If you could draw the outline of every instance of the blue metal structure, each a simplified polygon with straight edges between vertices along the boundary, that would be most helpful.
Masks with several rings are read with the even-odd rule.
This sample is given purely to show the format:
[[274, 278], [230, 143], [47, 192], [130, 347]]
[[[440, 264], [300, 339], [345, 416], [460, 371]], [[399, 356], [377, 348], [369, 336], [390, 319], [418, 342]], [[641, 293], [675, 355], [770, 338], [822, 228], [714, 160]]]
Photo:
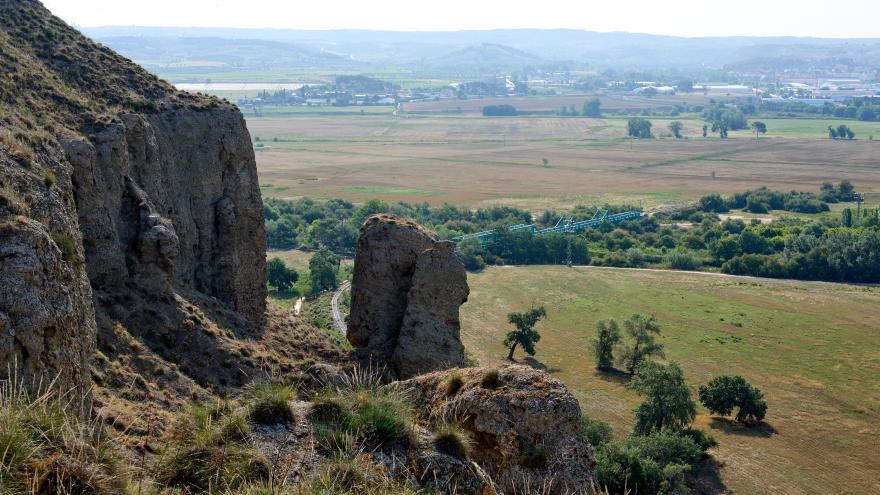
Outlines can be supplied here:
[[[594, 228], [605, 222], [616, 224], [625, 221], [638, 219], [644, 214], [640, 211], [630, 211], [609, 215], [608, 210], [598, 210], [590, 220], [575, 221], [570, 218], [563, 217], [552, 227], [539, 228], [534, 224], [519, 224], [506, 228], [510, 232], [526, 230], [536, 235], [543, 235], [553, 233], [572, 233], [581, 232], [589, 228]], [[455, 242], [476, 238], [485, 245], [497, 236], [497, 230], [491, 230], [452, 237]]]

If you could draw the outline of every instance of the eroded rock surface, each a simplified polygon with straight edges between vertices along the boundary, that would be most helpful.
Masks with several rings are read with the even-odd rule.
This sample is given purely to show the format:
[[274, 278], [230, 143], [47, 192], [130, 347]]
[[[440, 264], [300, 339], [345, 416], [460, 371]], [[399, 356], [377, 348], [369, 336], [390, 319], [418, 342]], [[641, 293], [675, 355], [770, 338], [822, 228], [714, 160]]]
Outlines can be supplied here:
[[462, 365], [464, 361], [464, 349], [460, 340], [459, 306], [466, 301], [469, 292], [464, 265], [455, 257], [453, 244], [438, 241], [433, 234], [416, 223], [389, 215], [376, 215], [367, 219], [360, 231], [352, 285], [352, 297], [347, 336], [363, 362], [387, 368], [398, 377], [407, 378], [420, 373]]
[[463, 264], [454, 254], [454, 244], [448, 241], [441, 241], [419, 254], [411, 281], [411, 287], [407, 294], [406, 309], [391, 362], [400, 377], [410, 377], [424, 372], [462, 366], [464, 362], [464, 348], [460, 339], [459, 307], [468, 299], [469, 289]]
[[[107, 48], [96, 44], [51, 14], [37, 0], [7, 0], [0, 9], [0, 100], [6, 110], [0, 120], [0, 277], [0, 379], [15, 363], [21, 378], [30, 381], [58, 375], [58, 387], [90, 389], [89, 363], [98, 342], [107, 342], [118, 331], [129, 332], [175, 363], [180, 352], [192, 352], [191, 360], [206, 365], [230, 361], [226, 349], [206, 344], [218, 326], [240, 337], [254, 335], [262, 330], [266, 306], [264, 225], [253, 150], [242, 114], [226, 101], [180, 92]], [[199, 366], [192, 373], [202, 385], [221, 385], [233, 381], [229, 376], [219, 380]], [[204, 314], [221, 315], [210, 323]], [[184, 343], [200, 343], [188, 350]]]
[[[577, 399], [561, 383], [544, 372], [523, 366], [508, 366], [496, 370], [469, 368], [429, 373], [400, 383], [410, 390], [419, 410], [430, 418], [443, 421], [453, 418], [471, 433], [475, 443], [471, 457], [487, 471], [506, 493], [520, 493], [525, 486], [539, 493], [568, 493], [589, 487], [593, 479], [592, 468], [595, 464], [592, 448], [579, 434], [581, 414]], [[459, 375], [463, 382], [461, 388], [451, 394], [448, 380], [453, 373]]]

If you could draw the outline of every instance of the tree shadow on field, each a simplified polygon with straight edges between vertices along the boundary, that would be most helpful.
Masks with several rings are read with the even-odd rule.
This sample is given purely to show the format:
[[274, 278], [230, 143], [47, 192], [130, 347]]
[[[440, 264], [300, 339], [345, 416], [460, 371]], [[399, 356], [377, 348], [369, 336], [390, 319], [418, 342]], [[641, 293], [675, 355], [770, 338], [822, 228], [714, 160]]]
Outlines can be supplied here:
[[545, 371], [552, 374], [562, 370], [558, 368], [549, 368], [544, 364], [532, 357], [526, 357], [521, 360], [522, 363], [527, 365], [535, 369]]
[[610, 369], [596, 370], [594, 372], [594, 376], [602, 380], [621, 385], [626, 385], [631, 380], [632, 376], [624, 371], [614, 368]]
[[721, 431], [727, 434], [753, 437], [768, 438], [778, 433], [776, 429], [771, 425], [763, 421], [755, 424], [743, 424], [727, 418], [717, 417], [713, 417], [709, 425], [712, 429]]
[[731, 490], [727, 488], [720, 476], [720, 470], [726, 465], [713, 457], [710, 457], [701, 463], [697, 473], [689, 475], [689, 479], [687, 479], [687, 485], [693, 489], [695, 493], [710, 495], [723, 495], [734, 494]]

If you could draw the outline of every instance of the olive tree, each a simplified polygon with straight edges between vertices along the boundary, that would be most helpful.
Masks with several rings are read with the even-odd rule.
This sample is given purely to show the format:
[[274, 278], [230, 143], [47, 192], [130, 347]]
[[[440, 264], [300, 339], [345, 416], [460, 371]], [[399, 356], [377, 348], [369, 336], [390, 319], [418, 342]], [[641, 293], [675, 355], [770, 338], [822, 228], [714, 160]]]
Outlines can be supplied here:
[[640, 435], [645, 435], [665, 429], [681, 430], [688, 426], [696, 416], [696, 404], [691, 398], [690, 391], [685, 382], [681, 368], [676, 363], [662, 364], [651, 361], [644, 361], [638, 365], [637, 371], [634, 377], [627, 386], [645, 397], [645, 401], [636, 409], [634, 433]]
[[622, 352], [618, 360], [629, 374], [634, 374], [638, 365], [647, 358], [651, 356], [663, 356], [662, 344], [656, 342], [656, 338], [660, 333], [661, 329], [654, 316], [635, 314], [624, 322], [625, 332], [627, 339]]
[[725, 376], [716, 376], [705, 385], [699, 387], [699, 397], [701, 402], [711, 413], [726, 416], [732, 414], [734, 408], [738, 408], [735, 420], [741, 422], [755, 422], [763, 420], [766, 414], [767, 406], [761, 391], [750, 384], [741, 376]]
[[614, 360], [613, 351], [620, 341], [621, 337], [619, 326], [616, 320], [604, 320], [598, 322], [596, 326], [596, 337], [591, 341], [593, 348], [596, 361], [596, 368], [600, 370], [607, 370], [613, 367]]
[[542, 307], [534, 308], [522, 313], [510, 313], [507, 321], [517, 327], [508, 333], [503, 343], [505, 347], [509, 349], [507, 359], [512, 360], [516, 348], [519, 344], [527, 354], [531, 356], [535, 355], [535, 350], [534, 346], [540, 339], [540, 334], [533, 328], [540, 319], [546, 316], [546, 310]]

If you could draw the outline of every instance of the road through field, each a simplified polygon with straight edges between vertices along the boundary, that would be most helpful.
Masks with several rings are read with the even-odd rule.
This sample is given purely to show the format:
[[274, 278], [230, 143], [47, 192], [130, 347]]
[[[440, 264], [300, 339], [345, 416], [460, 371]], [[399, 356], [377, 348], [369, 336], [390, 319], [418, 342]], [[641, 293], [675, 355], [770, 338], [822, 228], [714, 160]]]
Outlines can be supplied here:
[[343, 336], [345, 336], [347, 332], [347, 326], [339, 308], [339, 299], [343, 293], [351, 288], [351, 283], [348, 281], [344, 281], [334, 294], [331, 301], [332, 312], [332, 316], [335, 324]]

